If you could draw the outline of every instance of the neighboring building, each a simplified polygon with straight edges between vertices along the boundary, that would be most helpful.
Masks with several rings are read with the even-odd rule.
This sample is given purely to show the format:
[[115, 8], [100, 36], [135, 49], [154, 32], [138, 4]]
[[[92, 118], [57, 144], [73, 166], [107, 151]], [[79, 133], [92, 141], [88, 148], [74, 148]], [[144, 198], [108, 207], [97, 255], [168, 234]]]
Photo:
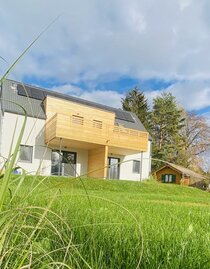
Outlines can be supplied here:
[[115, 179], [142, 180], [149, 177], [151, 165], [151, 143], [148, 133], [135, 114], [74, 97], [28, 85], [23, 85], [18, 82], [6, 79], [1, 87], [0, 134], [0, 148], [1, 164], [8, 156], [11, 142], [14, 134], [14, 144], [17, 139], [19, 133], [24, 119], [23, 112], [15, 103], [19, 104], [26, 109], [28, 117], [23, 139], [21, 143], [18, 162], [17, 165], [24, 169], [29, 173], [33, 174], [50, 175], [85, 176]]
[[162, 167], [154, 173], [158, 181], [165, 183], [172, 183], [184, 185], [193, 186], [199, 186], [203, 185], [203, 184], [205, 177], [191, 170], [175, 164], [173, 164], [169, 163]]

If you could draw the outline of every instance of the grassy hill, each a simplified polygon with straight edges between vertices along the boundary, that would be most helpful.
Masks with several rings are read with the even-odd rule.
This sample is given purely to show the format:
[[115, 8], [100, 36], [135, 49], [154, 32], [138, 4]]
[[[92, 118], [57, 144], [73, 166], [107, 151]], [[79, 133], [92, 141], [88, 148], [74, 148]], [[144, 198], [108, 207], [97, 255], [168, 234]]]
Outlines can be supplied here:
[[[47, 179], [27, 177], [24, 186], [20, 190], [13, 203], [14, 207], [21, 202], [22, 206], [36, 205], [36, 212], [41, 212], [42, 207], [50, 209], [46, 212], [47, 220], [47, 228], [42, 230], [36, 239], [40, 248], [44, 248], [51, 252], [55, 246], [59, 249], [58, 236], [70, 242], [68, 253], [64, 261], [72, 268], [110, 268], [130, 268], [153, 268], [210, 268], [210, 194], [196, 189], [174, 185], [168, 185], [150, 181], [146, 182], [109, 181], [105, 180], [85, 179], [81, 180], [53, 177]], [[38, 225], [30, 210], [24, 223], [27, 227], [34, 223]], [[64, 250], [60, 249], [54, 256], [56, 260], [63, 255]], [[39, 183], [34, 192], [30, 193], [31, 189], [37, 184], [37, 179]], [[57, 216], [53, 212], [59, 215], [61, 219]], [[52, 268], [63, 268], [58, 266]], [[48, 228], [54, 226], [58, 228]], [[31, 268], [40, 268], [35, 266]]]

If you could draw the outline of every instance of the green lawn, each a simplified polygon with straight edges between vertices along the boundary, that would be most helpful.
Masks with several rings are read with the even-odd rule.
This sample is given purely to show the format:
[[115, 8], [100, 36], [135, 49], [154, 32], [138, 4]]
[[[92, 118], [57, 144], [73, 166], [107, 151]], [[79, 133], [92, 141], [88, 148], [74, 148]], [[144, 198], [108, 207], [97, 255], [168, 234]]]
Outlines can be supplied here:
[[[150, 181], [141, 183], [137, 182], [82, 179], [84, 180], [53, 177], [44, 180], [30, 196], [30, 191], [34, 178], [28, 176], [13, 203], [13, 207], [20, 204], [25, 207], [33, 205], [39, 207], [47, 207], [58, 214], [62, 219], [50, 212], [46, 214], [45, 229], [38, 233], [35, 240], [40, 249], [44, 248], [51, 252], [54, 248], [61, 249], [54, 254], [55, 261], [61, 259], [65, 251], [60, 248], [61, 242], [71, 242], [65, 260], [70, 268], [96, 268], [100, 269], [125, 268], [131, 269], [136, 268], [152, 269], [157, 268], [184, 268], [189, 269], [210, 268], [210, 194], [193, 188], [174, 185], [169, 185]], [[25, 233], [29, 235], [31, 223], [37, 225], [36, 217], [27, 211], [25, 219]], [[41, 267], [42, 257], [38, 263], [35, 252], [33, 260], [35, 265], [31, 268], [50, 268], [46, 266]], [[42, 208], [36, 208], [37, 215], [41, 212]], [[59, 265], [52, 268], [63, 268]], [[14, 190], [11, 186], [11, 195]], [[42, 178], [37, 179], [41, 182]]]

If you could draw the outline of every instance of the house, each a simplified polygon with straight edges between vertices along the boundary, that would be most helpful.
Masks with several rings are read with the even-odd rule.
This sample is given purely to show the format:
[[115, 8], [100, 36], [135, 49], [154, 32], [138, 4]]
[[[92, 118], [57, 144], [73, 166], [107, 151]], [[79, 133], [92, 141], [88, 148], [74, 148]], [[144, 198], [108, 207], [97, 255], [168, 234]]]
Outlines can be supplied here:
[[23, 138], [20, 147], [17, 165], [32, 174], [49, 175], [80, 176], [84, 175], [92, 177], [115, 179], [143, 180], [149, 177], [151, 165], [151, 142], [148, 133], [135, 114], [118, 109], [85, 100], [67, 95], [28, 85], [11, 80], [5, 80], [1, 86], [0, 133], [0, 146], [1, 166], [8, 157], [11, 142], [14, 135], [14, 142], [17, 141], [17, 137], [23, 123], [24, 117], [23, 111], [17, 104], [23, 106], [27, 112], [27, 122]]
[[156, 177], [159, 182], [168, 183], [172, 183], [190, 186], [194, 186], [198, 187], [202, 185], [205, 178], [205, 177], [187, 168], [177, 165], [171, 163], [167, 163], [166, 165], [162, 167], [154, 173]]

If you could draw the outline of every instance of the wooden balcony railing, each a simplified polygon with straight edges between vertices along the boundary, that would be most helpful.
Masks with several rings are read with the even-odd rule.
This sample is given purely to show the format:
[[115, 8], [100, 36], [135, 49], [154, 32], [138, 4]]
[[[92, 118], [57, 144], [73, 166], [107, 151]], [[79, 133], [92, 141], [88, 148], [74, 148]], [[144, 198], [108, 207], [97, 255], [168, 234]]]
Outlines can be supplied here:
[[69, 116], [61, 114], [56, 114], [46, 122], [45, 131], [45, 142], [48, 143], [55, 138], [62, 138], [91, 143], [102, 145], [106, 145], [116, 147], [136, 150], [141, 151], [147, 151], [148, 141], [148, 133], [146, 132], [136, 130], [122, 127], [120, 126], [104, 124], [102, 121], [88, 120], [84, 118], [80, 117], [76, 115], [72, 116]]

